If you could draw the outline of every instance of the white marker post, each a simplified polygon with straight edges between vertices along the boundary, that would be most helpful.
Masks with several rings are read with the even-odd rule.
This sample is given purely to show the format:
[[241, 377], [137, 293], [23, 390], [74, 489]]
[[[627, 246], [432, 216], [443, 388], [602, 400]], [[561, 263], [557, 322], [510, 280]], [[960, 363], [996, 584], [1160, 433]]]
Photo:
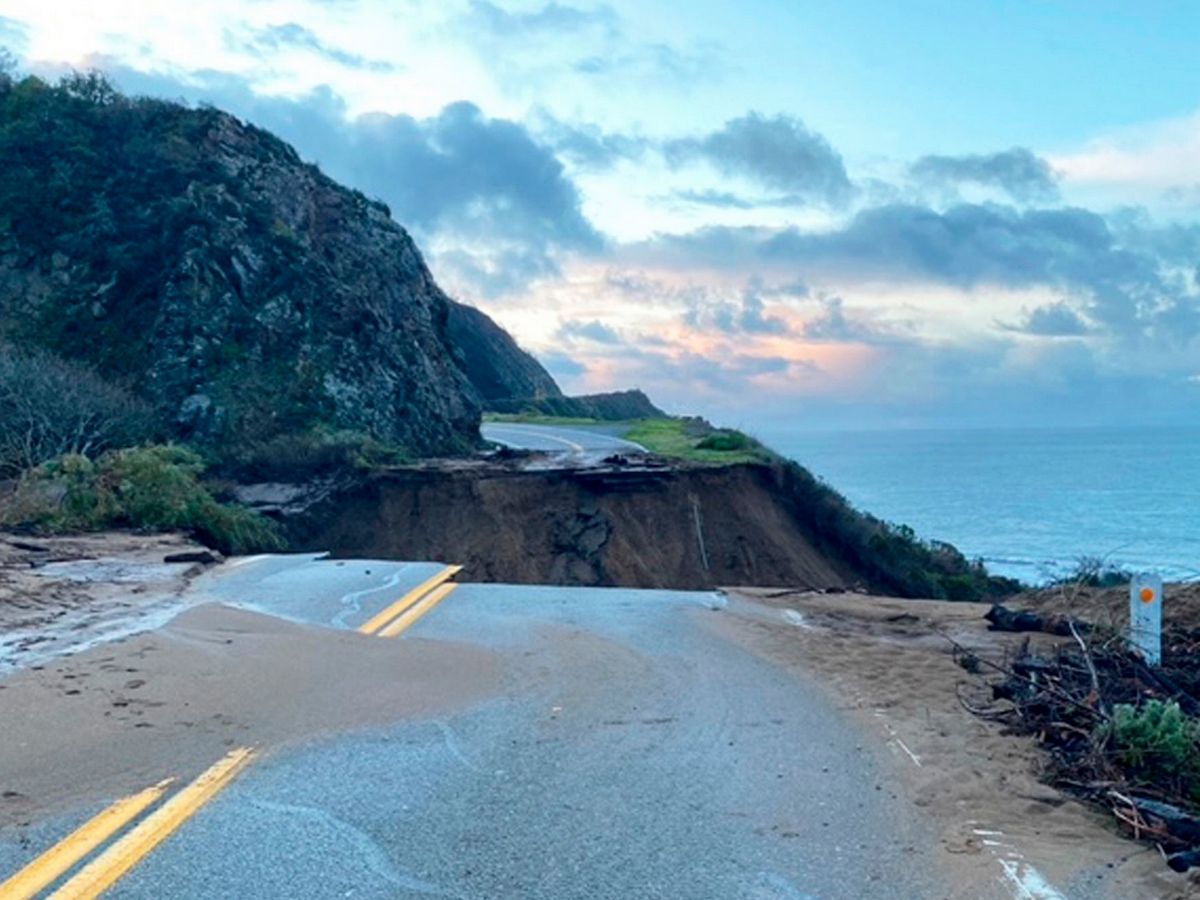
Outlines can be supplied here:
[[1131, 643], [1149, 665], [1158, 666], [1161, 662], [1161, 642], [1163, 585], [1161, 576], [1147, 573], [1142, 573], [1132, 577], [1130, 593], [1130, 607]]

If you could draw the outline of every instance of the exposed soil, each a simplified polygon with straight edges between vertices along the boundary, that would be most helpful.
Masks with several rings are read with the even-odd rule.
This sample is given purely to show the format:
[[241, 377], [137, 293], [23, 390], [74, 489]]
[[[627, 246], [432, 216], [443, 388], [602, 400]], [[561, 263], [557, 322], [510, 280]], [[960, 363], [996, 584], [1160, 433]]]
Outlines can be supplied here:
[[284, 521], [296, 549], [328, 550], [336, 556], [442, 560], [464, 565], [463, 580], [581, 586], [632, 586], [650, 588], [703, 589], [729, 583], [799, 586], [814, 589], [847, 589], [864, 581], [848, 563], [818, 544], [779, 500], [780, 484], [767, 466], [584, 468], [531, 471], [516, 467], [441, 467], [399, 469], [375, 475]]
[[[987, 605], [741, 588], [732, 594], [731, 615], [703, 620], [749, 648], [783, 665], [817, 673], [838, 703], [881, 732], [896, 755], [906, 795], [944, 826], [940, 841], [953, 865], [1013, 881], [1015, 896], [1056, 897], [1032, 890], [1040, 877], [1066, 897], [1171, 899], [1200, 897], [1195, 880], [1168, 870], [1156, 848], [1124, 839], [1115, 820], [1042, 783], [1039, 777], [1048, 758], [1032, 738], [1013, 735], [965, 710], [958, 695], [971, 703], [981, 684], [957, 665], [949, 637], [985, 659], [1001, 662], [1026, 638], [1050, 646], [1058, 637], [988, 632], [983, 618]], [[1021, 893], [1016, 883], [1023, 878], [1029, 893]]]
[[26, 663], [52, 647], [62, 650], [76, 643], [93, 641], [95, 637], [156, 607], [166, 607], [180, 598], [193, 577], [203, 571], [204, 564], [191, 561], [165, 562], [177, 555], [206, 554], [205, 548], [181, 534], [142, 534], [112, 531], [86, 535], [37, 537], [0, 533], [0, 673], [12, 665]]

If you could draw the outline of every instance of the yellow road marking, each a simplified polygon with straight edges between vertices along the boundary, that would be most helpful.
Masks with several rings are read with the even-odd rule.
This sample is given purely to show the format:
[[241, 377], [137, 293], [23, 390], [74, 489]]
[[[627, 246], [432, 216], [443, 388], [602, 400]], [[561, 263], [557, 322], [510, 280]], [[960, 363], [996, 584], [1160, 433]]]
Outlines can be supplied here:
[[99, 897], [225, 787], [254, 756], [253, 748], [244, 747], [233, 750], [173, 796], [125, 835], [110, 846], [51, 895], [51, 900], [79, 900]]
[[378, 636], [389, 638], [397, 636], [410, 627], [456, 589], [458, 585], [453, 583], [446, 583], [437, 588], [426, 596], [421, 602], [403, 614], [390, 624], [378, 632]]
[[361, 634], [374, 634], [394, 618], [407, 610], [432, 590], [458, 573], [464, 567], [456, 565], [446, 567], [373, 617], [357, 629]]
[[174, 779], [167, 779], [134, 795], [117, 801], [85, 823], [0, 885], [0, 897], [10, 900], [27, 900], [56, 880], [77, 863], [160, 798]]

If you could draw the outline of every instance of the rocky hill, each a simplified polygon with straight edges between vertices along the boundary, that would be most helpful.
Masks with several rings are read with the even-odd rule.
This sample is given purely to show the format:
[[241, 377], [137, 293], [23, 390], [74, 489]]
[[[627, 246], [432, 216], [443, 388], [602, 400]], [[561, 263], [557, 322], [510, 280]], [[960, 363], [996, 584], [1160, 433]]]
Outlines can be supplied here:
[[435, 283], [414, 242], [383, 205], [332, 181], [276, 137], [217, 110], [121, 96], [98, 76], [73, 76], [54, 86], [32, 77], [17, 82], [0, 77], [0, 339], [18, 347], [39, 348], [92, 367], [104, 378], [127, 384], [158, 411], [166, 435], [208, 445], [255, 443], [319, 427], [357, 431], [420, 455], [461, 451], [476, 443], [481, 401], [512, 391], [518, 396], [560, 394], [551, 377], [484, 314], [452, 303]]
[[666, 417], [666, 413], [657, 407], [642, 390], [628, 390], [568, 397], [559, 395], [525, 396], [489, 400], [486, 407], [493, 412], [512, 414], [533, 413], [546, 416], [567, 417], [579, 417], [612, 421]]
[[563, 394], [553, 379], [533, 356], [521, 349], [510, 335], [480, 310], [457, 302], [450, 302], [448, 312], [448, 335], [453, 344], [461, 351], [464, 370], [486, 406], [516, 398], [560, 398]]

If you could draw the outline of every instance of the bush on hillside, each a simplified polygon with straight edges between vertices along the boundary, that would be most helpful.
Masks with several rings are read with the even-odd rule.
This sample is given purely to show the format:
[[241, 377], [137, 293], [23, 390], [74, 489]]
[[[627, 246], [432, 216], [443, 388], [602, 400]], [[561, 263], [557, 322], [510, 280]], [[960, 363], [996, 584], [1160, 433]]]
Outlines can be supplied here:
[[730, 429], [720, 429], [701, 439], [695, 446], [700, 450], [710, 450], [722, 452], [735, 452], [752, 450], [758, 446], [757, 442], [741, 432]]
[[1177, 793], [1189, 795], [1195, 800], [1200, 800], [1200, 723], [1185, 714], [1176, 700], [1151, 699], [1140, 705], [1118, 704], [1114, 707], [1111, 722], [1101, 728], [1102, 736], [1110, 737], [1114, 757], [1129, 777], [1146, 784], [1173, 784]]
[[1058, 586], [1062, 585], [1101, 588], [1117, 587], [1127, 585], [1132, 579], [1132, 573], [1097, 556], [1082, 556], [1077, 559], [1075, 565], [1068, 572], [1050, 581], [1050, 586]]
[[797, 463], [787, 460], [782, 466], [782, 495], [791, 503], [795, 517], [805, 523], [821, 548], [848, 561], [867, 577], [872, 587], [905, 597], [975, 601], [1015, 594], [1021, 587], [1017, 581], [989, 575], [982, 562], [968, 560], [951, 544], [922, 541], [910, 527], [886, 522], [857, 509], [842, 495]]
[[356, 469], [370, 469], [403, 463], [408, 459], [403, 452], [360, 432], [317, 428], [302, 432], [286, 433], [267, 440], [232, 449], [221, 458], [218, 466], [222, 474], [244, 481], [277, 481], [294, 482]]
[[219, 503], [200, 480], [205, 464], [195, 452], [179, 446], [163, 445], [110, 451], [93, 460], [81, 454], [67, 454], [24, 474], [10, 503], [0, 510], [0, 525], [52, 533], [124, 527], [154, 531], [182, 530], [224, 553], [243, 553], [281, 549], [284, 544], [274, 523], [245, 508]]
[[0, 343], [0, 476], [11, 476], [65, 454], [94, 455], [114, 447], [140, 443], [152, 437], [156, 420], [150, 407], [123, 388], [108, 381], [90, 369], [39, 350], [20, 350]]
[[529, 398], [488, 399], [487, 408], [495, 413], [534, 416], [547, 416], [559, 418], [588, 418], [603, 421], [617, 421], [649, 418], [654, 419], [663, 418], [666, 414], [655, 406], [644, 392], [635, 389], [571, 397], [561, 396], [549, 396]]

